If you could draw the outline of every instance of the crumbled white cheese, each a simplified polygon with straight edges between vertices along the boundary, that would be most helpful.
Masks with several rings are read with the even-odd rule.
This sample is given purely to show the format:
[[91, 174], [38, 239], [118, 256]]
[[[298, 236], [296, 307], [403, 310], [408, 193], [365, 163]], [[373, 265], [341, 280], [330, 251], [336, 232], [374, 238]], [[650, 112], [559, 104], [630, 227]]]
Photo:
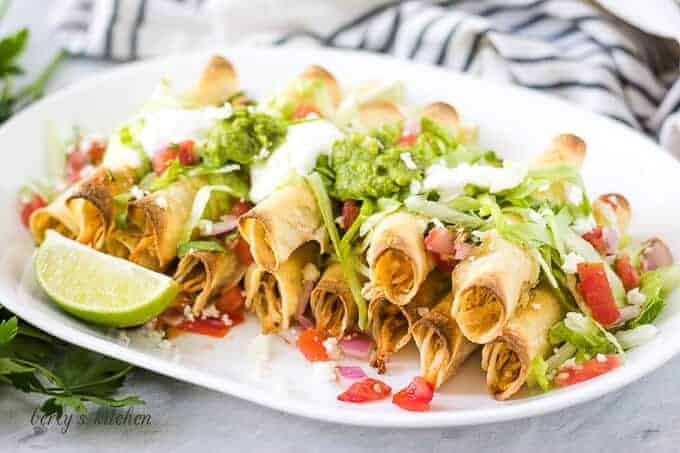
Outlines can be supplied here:
[[639, 288], [635, 288], [628, 291], [626, 295], [628, 303], [632, 305], [642, 305], [646, 300], [646, 296], [640, 292]]
[[163, 209], [167, 209], [168, 205], [168, 203], [165, 197], [161, 196], [157, 196], [155, 200], [156, 205], [160, 208]]
[[183, 314], [186, 319], [190, 321], [194, 321], [195, 319], [191, 307], [187, 305], [186, 304], [183, 308]]
[[131, 340], [130, 339], [125, 330], [119, 330], [117, 334], [118, 339], [124, 346], [128, 346], [129, 345]]
[[416, 179], [412, 179], [410, 183], [410, 188], [409, 190], [411, 194], [418, 194], [420, 193], [422, 189], [422, 185], [420, 181]]
[[342, 350], [339, 348], [337, 339], [333, 337], [330, 337], [322, 342], [322, 344], [328, 356], [332, 360], [338, 360], [342, 354]]
[[320, 277], [320, 271], [313, 263], [309, 262], [303, 268], [303, 281], [311, 281], [316, 282]]
[[404, 152], [400, 154], [400, 158], [404, 163], [409, 170], [413, 170], [417, 169], [417, 165], [416, 164], [413, 160], [412, 156], [410, 152]]
[[258, 154], [257, 153], [256, 159], [260, 160], [264, 160], [265, 159], [269, 156], [270, 152], [266, 147], [262, 147]]
[[87, 164], [80, 170], [80, 174], [81, 178], [83, 178], [93, 173], [95, 169], [95, 168], [93, 165]]
[[567, 184], [566, 188], [567, 190], [567, 198], [570, 203], [575, 205], [579, 205], [582, 201], [583, 197], [583, 192], [580, 187], [573, 184]]
[[203, 219], [199, 221], [199, 226], [198, 224], [200, 235], [203, 236], [209, 236], [213, 234], [214, 230], [214, 224], [211, 220]]
[[563, 367], [568, 368], [572, 368], [576, 366], [575, 358], [572, 357], [564, 362], [562, 366]]
[[318, 380], [324, 382], [332, 382], [337, 381], [336, 366], [336, 361], [323, 361], [321, 362], [315, 362], [312, 364], [313, 370], [313, 377]]
[[433, 218], [430, 220], [433, 225], [438, 228], [445, 228], [445, 226], [441, 220], [437, 218]]
[[221, 312], [214, 306], [216, 305], [211, 305], [202, 310], [201, 317], [202, 319], [211, 318], [220, 318], [221, 316]]
[[534, 310], [537, 310], [541, 309], [542, 305], [539, 303], [532, 303], [531, 305]]
[[585, 262], [584, 258], [573, 252], [569, 252], [565, 257], [563, 265], [561, 267], [564, 272], [569, 274], [573, 274], [577, 273], [577, 264]]
[[579, 322], [583, 321], [585, 318], [583, 314], [576, 312], [568, 312], [566, 315], [566, 317], [574, 321]]
[[229, 315], [225, 313], [221, 317], [222, 320], [226, 326], [230, 326], [233, 325], [233, 321], [229, 316]]
[[141, 189], [136, 185], [135, 185], [131, 187], [130, 192], [133, 198], [137, 200], [143, 198], [147, 193]]
[[596, 356], [596, 361], [600, 363], [604, 363], [607, 361], [607, 357], [603, 354], [602, 353], [598, 353]]
[[593, 230], [597, 226], [594, 219], [591, 215], [587, 217], [580, 217], [576, 218], [572, 225], [573, 230], [580, 235], [582, 235]]

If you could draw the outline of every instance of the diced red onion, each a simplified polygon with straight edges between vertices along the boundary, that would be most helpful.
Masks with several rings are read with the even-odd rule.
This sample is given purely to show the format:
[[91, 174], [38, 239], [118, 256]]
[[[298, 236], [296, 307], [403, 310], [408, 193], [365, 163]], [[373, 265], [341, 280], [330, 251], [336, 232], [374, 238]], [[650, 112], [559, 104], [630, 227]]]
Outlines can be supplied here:
[[473, 249], [473, 245], [468, 243], [459, 243], [461, 244], [456, 244], [456, 247], [454, 257], [455, 260], [462, 260], [468, 257], [472, 251]]
[[361, 367], [357, 366], [336, 366], [336, 371], [339, 376], [346, 379], [352, 380], [356, 380], [361, 379], [367, 377], [367, 376]]
[[209, 232], [203, 232], [202, 236], [213, 236], [221, 234], [230, 232], [234, 230], [238, 227], [238, 217], [231, 215], [225, 215], [220, 218], [220, 221], [212, 224]]
[[660, 267], [673, 264], [673, 257], [668, 247], [661, 239], [655, 238], [651, 238], [647, 242], [640, 256], [642, 271], [649, 271], [654, 270]]
[[421, 124], [419, 119], [415, 118], [409, 118], [405, 123], [403, 130], [402, 135], [406, 136], [407, 135], [418, 135], [421, 131]]
[[353, 336], [343, 338], [338, 341], [338, 345], [346, 356], [361, 359], [368, 359], [370, 355], [372, 347], [372, 340], [367, 336], [362, 334], [358, 334]]
[[602, 227], [602, 238], [606, 245], [607, 249], [607, 254], [612, 254], [616, 253], [617, 247], [618, 245], [619, 235], [616, 229], [608, 227]]
[[620, 318], [619, 322], [622, 323], [635, 318], [639, 315], [641, 310], [640, 306], [630, 305], [631, 306], [626, 306], [619, 309], [620, 314]]

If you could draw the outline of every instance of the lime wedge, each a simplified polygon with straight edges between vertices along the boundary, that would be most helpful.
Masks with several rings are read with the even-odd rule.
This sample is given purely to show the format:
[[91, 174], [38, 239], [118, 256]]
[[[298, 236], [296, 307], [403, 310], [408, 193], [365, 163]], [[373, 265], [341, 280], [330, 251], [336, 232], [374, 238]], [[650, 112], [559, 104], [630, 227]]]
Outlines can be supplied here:
[[144, 324], [164, 310], [176, 296], [178, 292], [178, 284], [170, 277], [152, 271], [125, 260], [101, 253], [50, 230], [34, 256], [34, 266], [38, 282], [48, 295], [64, 310], [79, 318], [98, 324], [117, 327], [126, 327]]

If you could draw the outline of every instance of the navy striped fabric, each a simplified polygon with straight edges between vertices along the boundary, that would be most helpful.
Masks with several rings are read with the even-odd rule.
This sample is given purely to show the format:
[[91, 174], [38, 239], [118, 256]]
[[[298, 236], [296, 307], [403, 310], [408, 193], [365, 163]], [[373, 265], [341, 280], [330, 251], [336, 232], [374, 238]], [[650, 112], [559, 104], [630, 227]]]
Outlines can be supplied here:
[[[643, 59], [638, 45], [593, 7], [579, 0], [487, 1], [479, 0], [435, 2], [418, 1], [399, 2], [380, 5], [324, 32], [299, 26], [269, 36], [258, 42], [279, 45], [320, 45], [339, 48], [362, 49], [444, 66], [453, 70], [509, 81], [533, 89], [548, 92], [570, 100], [653, 136], [657, 135], [668, 118], [675, 112], [680, 133], [680, 85], [671, 90], [679, 74], [659, 74]], [[123, 61], [195, 48], [201, 45], [230, 44], [235, 42], [221, 42], [216, 28], [229, 26], [211, 16], [215, 12], [206, 8], [210, 1], [150, 0], [75, 0], [59, 12], [55, 27], [58, 37], [74, 55]]]

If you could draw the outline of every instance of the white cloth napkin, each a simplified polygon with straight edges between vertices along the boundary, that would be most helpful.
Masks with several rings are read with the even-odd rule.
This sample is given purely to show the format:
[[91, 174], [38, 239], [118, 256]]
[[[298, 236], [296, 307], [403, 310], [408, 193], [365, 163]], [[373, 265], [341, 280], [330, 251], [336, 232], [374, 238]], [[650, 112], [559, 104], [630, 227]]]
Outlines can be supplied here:
[[222, 45], [320, 45], [368, 50], [439, 65], [487, 78], [500, 79], [559, 96], [622, 122], [660, 140], [664, 147], [680, 158], [680, 84], [677, 73], [657, 74], [643, 59], [635, 42], [606, 20], [599, 11], [580, 0], [464, 0], [441, 2], [416, 1], [389, 3], [371, 0], [65, 0], [55, 5], [51, 16], [56, 38], [74, 55], [123, 61]]

